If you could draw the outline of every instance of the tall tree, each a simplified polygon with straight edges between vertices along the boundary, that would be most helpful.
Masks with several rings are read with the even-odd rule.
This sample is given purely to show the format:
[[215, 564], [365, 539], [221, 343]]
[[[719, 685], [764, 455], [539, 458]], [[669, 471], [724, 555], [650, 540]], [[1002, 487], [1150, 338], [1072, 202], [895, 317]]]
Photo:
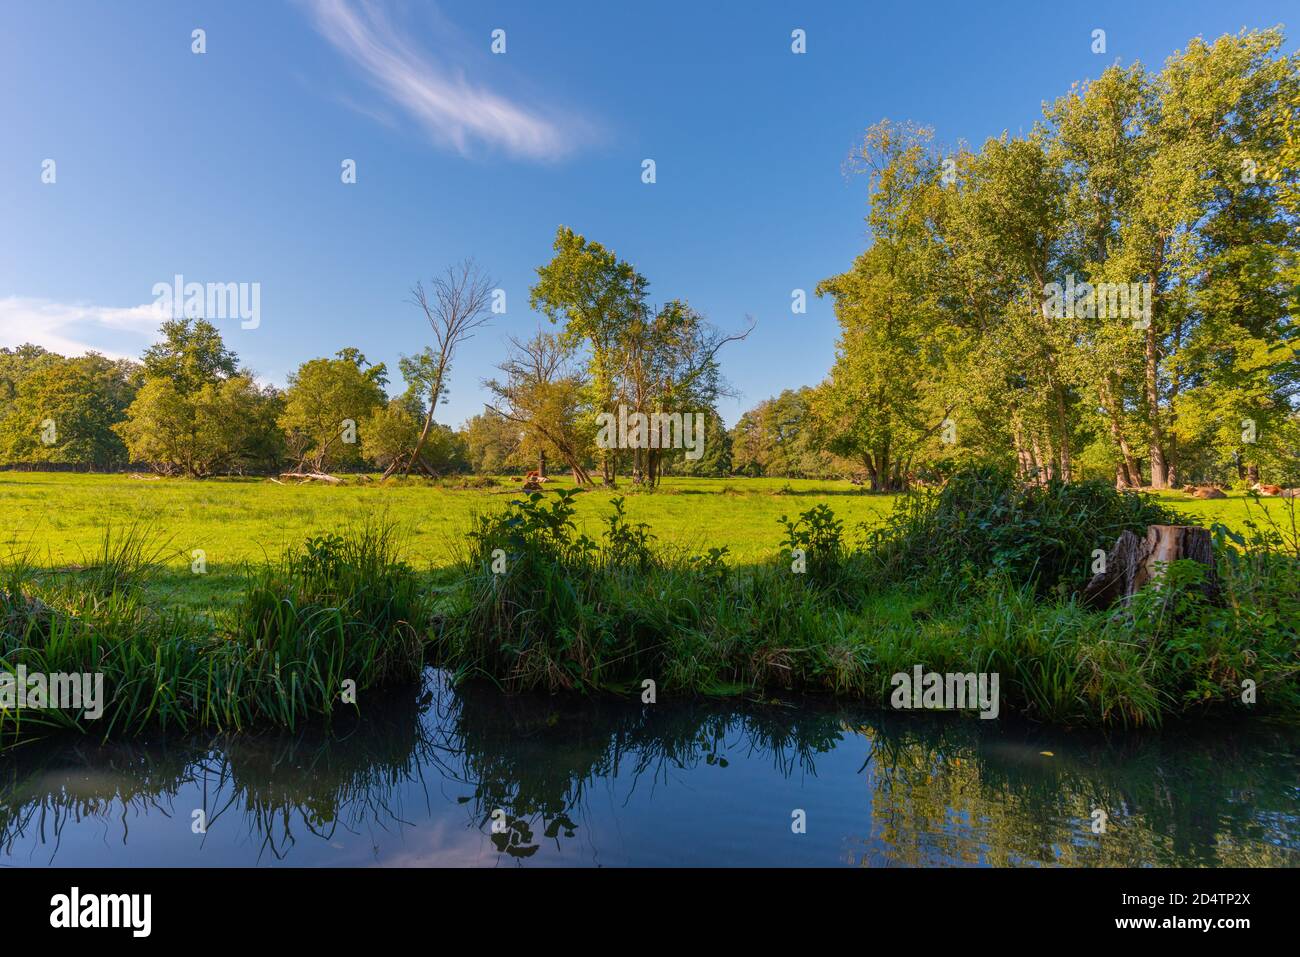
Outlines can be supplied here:
[[132, 363], [112, 361], [96, 353], [70, 358], [42, 352], [40, 360], [21, 376], [7, 414], [0, 418], [0, 457], [12, 461], [41, 462], [72, 464], [106, 470], [127, 464], [127, 449], [114, 428], [124, 417], [138, 386], [138, 371]]
[[905, 486], [916, 456], [927, 441], [937, 446], [955, 405], [946, 395], [945, 381], [950, 357], [960, 339], [957, 329], [943, 322], [938, 295], [943, 252], [935, 232], [945, 199], [940, 181], [941, 159], [930, 150], [930, 131], [921, 128], [883, 123], [870, 128], [855, 159], [870, 176], [872, 201], [868, 217], [873, 243], [848, 272], [819, 283], [817, 294], [833, 296], [841, 331], [834, 368], [815, 396], [816, 428], [826, 449], [860, 463], [875, 490], [896, 490]]
[[171, 381], [182, 394], [192, 393], [203, 386], [237, 374], [238, 360], [235, 353], [227, 349], [219, 332], [213, 324], [203, 319], [178, 318], [166, 321], [161, 325], [162, 340], [146, 349], [143, 355], [145, 376], [150, 379], [165, 378]]
[[[531, 288], [531, 304], [554, 322], [564, 320], [560, 343], [566, 347], [585, 345], [589, 352], [588, 403], [593, 413], [615, 412], [618, 384], [626, 357], [628, 327], [644, 314], [648, 283], [634, 268], [598, 242], [589, 241], [566, 226], [559, 227], [553, 246], [555, 256], [538, 270], [538, 282]], [[616, 458], [610, 449], [599, 450], [604, 484], [615, 485]]]
[[289, 450], [298, 460], [298, 472], [309, 466], [313, 472], [323, 472], [332, 467], [358, 464], [362, 458], [362, 424], [385, 403], [386, 366], [382, 363], [371, 365], [356, 348], [344, 348], [333, 359], [317, 358], [304, 363], [290, 377], [279, 422], [285, 434]]
[[283, 450], [275, 419], [280, 410], [280, 396], [274, 389], [259, 389], [250, 370], [239, 370], [237, 356], [226, 347], [216, 327], [204, 320], [175, 319], [162, 323], [162, 340], [145, 351], [143, 358], [143, 383], [126, 413], [126, 419], [115, 427], [135, 461], [146, 462], [162, 474], [180, 474], [198, 478], [225, 472], [273, 467]]

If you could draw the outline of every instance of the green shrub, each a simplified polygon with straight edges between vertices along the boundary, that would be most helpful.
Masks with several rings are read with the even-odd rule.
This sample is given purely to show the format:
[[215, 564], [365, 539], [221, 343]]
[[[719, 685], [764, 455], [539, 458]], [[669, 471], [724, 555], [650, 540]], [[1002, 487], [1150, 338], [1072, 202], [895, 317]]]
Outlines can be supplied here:
[[824, 589], [844, 593], [847, 585], [845, 564], [846, 550], [843, 540], [843, 522], [835, 517], [833, 510], [827, 504], [821, 503], [803, 512], [793, 521], [783, 514], [778, 520], [787, 532], [781, 543], [783, 559], [794, 565], [796, 549], [808, 581]]
[[1053, 480], [1042, 486], [1027, 486], [1005, 471], [975, 466], [956, 473], [941, 491], [911, 493], [900, 498], [885, 525], [867, 534], [867, 550], [873, 554], [882, 579], [894, 583], [928, 580], [944, 588], [965, 588], [982, 578], [1005, 575], [1016, 584], [1032, 584], [1038, 594], [1080, 588], [1090, 576], [1093, 550], [1110, 549], [1124, 529], [1142, 535], [1148, 525], [1183, 523], [1179, 515], [1145, 494], [1118, 491], [1103, 481], [1064, 484]]

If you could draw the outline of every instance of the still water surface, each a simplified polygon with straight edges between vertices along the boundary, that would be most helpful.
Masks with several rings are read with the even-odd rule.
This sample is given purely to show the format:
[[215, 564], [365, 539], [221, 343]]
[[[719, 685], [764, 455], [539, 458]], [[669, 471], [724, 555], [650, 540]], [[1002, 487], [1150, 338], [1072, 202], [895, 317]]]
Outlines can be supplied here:
[[[568, 697], [506, 697], [490, 687], [452, 688], [431, 669], [418, 693], [402, 692], [336, 732], [195, 741], [70, 742], [23, 747], [0, 756], [0, 866], [451, 865], [485, 866], [834, 865], [1300, 865], [1300, 728], [1264, 722], [1206, 725], [1176, 733], [1102, 736], [967, 718], [885, 714], [802, 700], [642, 704]], [[1104, 833], [1093, 833], [1094, 810], [1106, 813]], [[807, 822], [804, 834], [793, 831], [798, 810]], [[207, 830], [198, 834], [195, 811], [203, 811]]]

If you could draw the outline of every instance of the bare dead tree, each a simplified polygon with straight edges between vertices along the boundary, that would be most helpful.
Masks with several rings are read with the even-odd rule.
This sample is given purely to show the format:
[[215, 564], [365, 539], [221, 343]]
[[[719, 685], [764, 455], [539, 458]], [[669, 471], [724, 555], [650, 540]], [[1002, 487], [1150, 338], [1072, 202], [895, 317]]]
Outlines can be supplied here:
[[410, 364], [429, 388], [429, 404], [422, 430], [414, 448], [408, 455], [396, 457], [384, 474], [385, 479], [399, 468], [408, 476], [416, 463], [422, 461], [421, 454], [435, 422], [436, 407], [442, 397], [456, 348], [488, 321], [494, 283], [471, 257], [457, 265], [449, 266], [441, 276], [434, 278], [428, 291], [419, 281], [412, 290], [410, 301], [424, 312], [433, 333], [434, 343]]

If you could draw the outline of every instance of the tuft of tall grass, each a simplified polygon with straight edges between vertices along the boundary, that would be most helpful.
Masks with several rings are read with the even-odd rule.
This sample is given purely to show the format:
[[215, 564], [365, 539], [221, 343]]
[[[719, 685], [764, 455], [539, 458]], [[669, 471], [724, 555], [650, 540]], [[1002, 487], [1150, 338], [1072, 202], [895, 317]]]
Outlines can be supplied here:
[[111, 521], [105, 524], [97, 551], [86, 558], [75, 576], [74, 586], [95, 597], [103, 598], [118, 592], [141, 588], [153, 580], [161, 569], [170, 550], [170, 542], [162, 538], [151, 521], [136, 517], [124, 526], [114, 526]]
[[[51, 708], [0, 710], [0, 737], [13, 741], [30, 734], [61, 728], [108, 735], [157, 728], [237, 730], [268, 724], [293, 728], [314, 717], [328, 718], [340, 707], [352, 707], [364, 693], [386, 684], [416, 680], [422, 666], [429, 621], [429, 603], [413, 570], [400, 561], [392, 525], [370, 520], [343, 533], [318, 536], [286, 551], [279, 560], [248, 569], [245, 596], [231, 613], [215, 620], [180, 609], [155, 609], [134, 585], [155, 551], [147, 537], [130, 537], [107, 555], [113, 559], [77, 583], [56, 582], [37, 595], [8, 586], [0, 595], [0, 667], [14, 675], [21, 664], [31, 673], [102, 673], [105, 698], [103, 715], [92, 725], [84, 707], [76, 712]], [[12, 571], [0, 577], [6, 584], [24, 576]]]
[[429, 612], [428, 598], [411, 568], [399, 559], [394, 526], [381, 521], [369, 520], [341, 535], [333, 532], [312, 537], [300, 546], [287, 550], [278, 563], [268, 563], [250, 571], [244, 597], [231, 613], [223, 647], [237, 662], [211, 700], [234, 704], [219, 716], [238, 727], [266, 716], [291, 727], [308, 714], [330, 715], [344, 698], [345, 682], [357, 691], [393, 682], [414, 681], [421, 670]]

